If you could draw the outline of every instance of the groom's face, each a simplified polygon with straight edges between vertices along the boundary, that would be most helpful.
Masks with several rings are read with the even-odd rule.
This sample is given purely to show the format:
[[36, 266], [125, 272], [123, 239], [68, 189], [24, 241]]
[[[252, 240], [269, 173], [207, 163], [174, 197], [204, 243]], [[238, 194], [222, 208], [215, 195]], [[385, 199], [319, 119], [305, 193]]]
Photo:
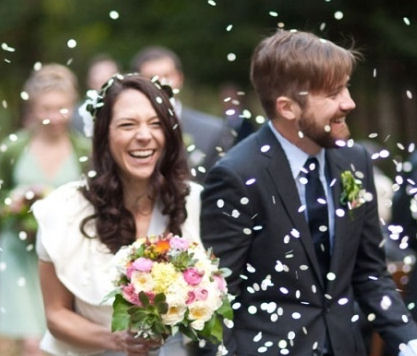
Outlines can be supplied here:
[[302, 112], [299, 121], [299, 128], [307, 138], [314, 142], [321, 147], [328, 148], [335, 147], [338, 140], [347, 140], [350, 136], [350, 132], [346, 122], [346, 117], [355, 107], [355, 103], [351, 97], [348, 89], [346, 80], [342, 85], [329, 92], [309, 93], [305, 107]]

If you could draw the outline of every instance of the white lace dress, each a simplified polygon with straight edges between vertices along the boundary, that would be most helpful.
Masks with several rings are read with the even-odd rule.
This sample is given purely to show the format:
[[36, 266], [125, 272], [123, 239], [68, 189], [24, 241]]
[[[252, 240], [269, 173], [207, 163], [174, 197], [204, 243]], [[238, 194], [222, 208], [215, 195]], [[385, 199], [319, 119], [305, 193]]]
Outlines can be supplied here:
[[[33, 211], [39, 226], [36, 247], [40, 260], [53, 263], [58, 278], [65, 287], [74, 295], [76, 312], [91, 321], [110, 328], [112, 311], [111, 302], [102, 304], [103, 299], [113, 288], [110, 275], [112, 255], [105, 245], [96, 238], [87, 238], [81, 234], [79, 227], [82, 220], [93, 213], [93, 207], [80, 193], [79, 188], [84, 183], [78, 182], [72, 182], [62, 186], [54, 191], [46, 198], [35, 203], [33, 207]], [[199, 232], [200, 195], [202, 188], [197, 184], [190, 182], [191, 191], [187, 199], [186, 206], [188, 216], [182, 227], [183, 237], [193, 240], [200, 241]], [[53, 355], [123, 355], [123, 353], [114, 353], [104, 350], [83, 349], [56, 339], [48, 330], [41, 341], [41, 349]], [[171, 355], [186, 355], [181, 336], [177, 335], [168, 339], [164, 346], [159, 351], [158, 356]], [[148, 235], [157, 235], [163, 233], [167, 224], [167, 216], [162, 215], [160, 207], [156, 204], [152, 214]], [[94, 223], [85, 228], [90, 237], [95, 235]]]

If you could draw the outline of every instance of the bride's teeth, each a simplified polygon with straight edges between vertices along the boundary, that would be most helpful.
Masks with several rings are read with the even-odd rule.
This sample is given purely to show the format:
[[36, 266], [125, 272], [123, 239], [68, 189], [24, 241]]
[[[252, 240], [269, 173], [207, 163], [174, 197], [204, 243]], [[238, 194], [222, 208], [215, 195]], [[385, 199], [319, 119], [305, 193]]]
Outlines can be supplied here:
[[141, 150], [143, 151], [138, 151], [130, 152], [130, 153], [133, 157], [140, 158], [145, 158], [151, 156], [153, 154], [153, 150]]

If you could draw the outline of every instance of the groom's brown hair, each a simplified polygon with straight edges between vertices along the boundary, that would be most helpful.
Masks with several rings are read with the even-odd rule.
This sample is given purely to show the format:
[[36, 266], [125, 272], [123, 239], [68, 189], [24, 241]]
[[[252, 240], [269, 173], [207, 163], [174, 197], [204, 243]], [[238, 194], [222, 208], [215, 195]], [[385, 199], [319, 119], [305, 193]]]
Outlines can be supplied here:
[[252, 57], [250, 73], [251, 81], [269, 118], [276, 118], [275, 101], [280, 96], [287, 96], [297, 102], [300, 106], [304, 108], [308, 92], [316, 93], [324, 91], [328, 92], [337, 87], [346, 80], [346, 76], [350, 76], [358, 56], [358, 52], [351, 49], [345, 49], [327, 40], [322, 39], [311, 33], [293, 30], [289, 31], [279, 30], [273, 35], [266, 38], [258, 44]]

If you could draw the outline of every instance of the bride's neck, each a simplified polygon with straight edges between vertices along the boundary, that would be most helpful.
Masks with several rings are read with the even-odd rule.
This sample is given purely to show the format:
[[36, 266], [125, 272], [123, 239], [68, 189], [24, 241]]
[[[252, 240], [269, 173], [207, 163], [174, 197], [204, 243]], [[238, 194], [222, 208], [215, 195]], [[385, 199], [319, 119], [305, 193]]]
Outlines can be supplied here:
[[126, 208], [134, 214], [134, 216], [141, 215], [149, 215], [152, 211], [154, 203], [154, 199], [149, 195], [149, 190], [147, 185], [134, 184], [135, 185], [124, 182], [124, 203]]

